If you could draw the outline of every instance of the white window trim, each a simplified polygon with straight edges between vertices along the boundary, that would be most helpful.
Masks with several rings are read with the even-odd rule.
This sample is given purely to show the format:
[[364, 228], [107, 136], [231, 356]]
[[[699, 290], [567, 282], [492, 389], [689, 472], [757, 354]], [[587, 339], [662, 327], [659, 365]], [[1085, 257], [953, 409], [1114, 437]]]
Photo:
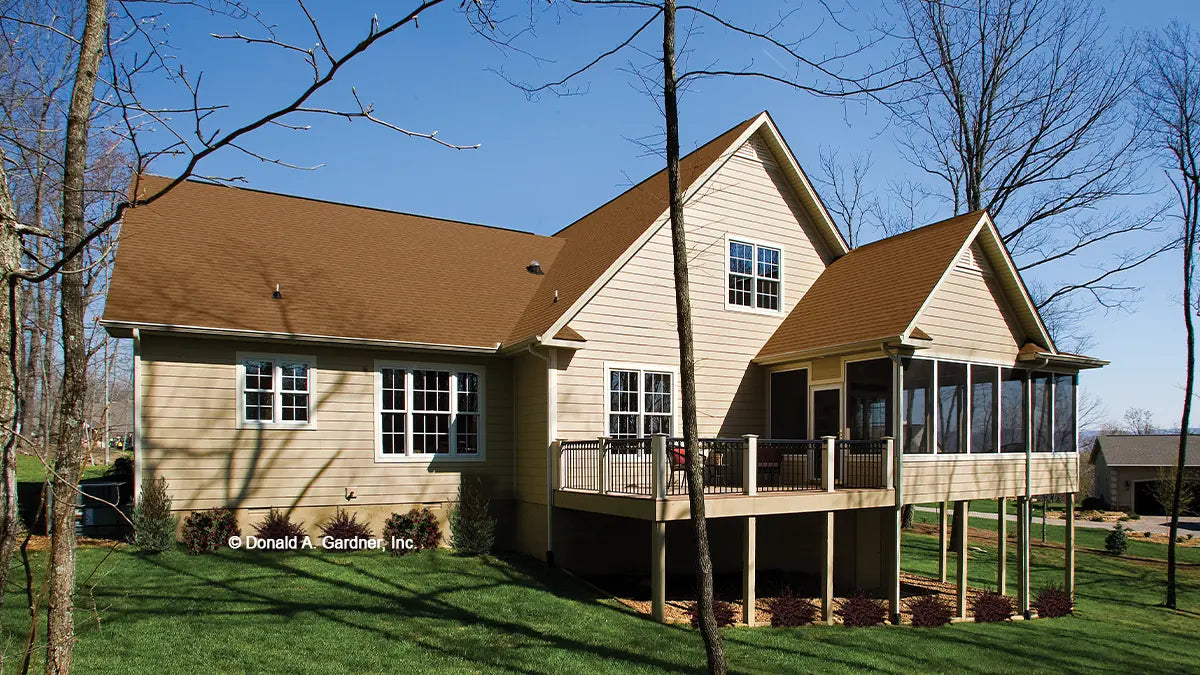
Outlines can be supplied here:
[[[236, 425], [238, 429], [269, 429], [312, 430], [317, 428], [316, 400], [317, 392], [316, 359], [314, 355], [307, 355], [276, 353], [239, 352], [235, 353], [236, 359]], [[244, 395], [245, 391], [245, 362], [250, 360], [267, 360], [273, 362], [272, 385], [272, 421], [266, 422], [245, 419]], [[305, 364], [308, 368], [308, 422], [281, 421], [282, 398], [281, 391], [282, 383], [280, 361]]]
[[[774, 243], [735, 235], [731, 235], [727, 233], [724, 238], [722, 288], [725, 310], [771, 316], [777, 316], [784, 313], [786, 309], [785, 297], [786, 259], [786, 251], [784, 246]], [[729, 299], [730, 253], [730, 242], [745, 244], [754, 246], [752, 285], [751, 291], [752, 305], [748, 307], [731, 303]], [[757, 247], [771, 248], [778, 250], [780, 258], [779, 297], [779, 308], [775, 310], [758, 308], [756, 299], [757, 293]]]
[[[376, 463], [478, 462], [485, 460], [486, 450], [487, 424], [486, 397], [486, 366], [478, 365], [381, 360], [375, 360], [373, 366], [373, 400], [374, 458]], [[413, 453], [412, 430], [412, 373], [413, 369], [450, 371], [451, 375], [449, 443], [451, 452], [442, 454], [430, 453]], [[382, 398], [382, 368], [404, 369], [405, 373], [405, 455], [383, 453]], [[478, 453], [458, 454], [456, 441], [458, 405], [457, 372], [468, 372], [478, 376], [479, 398], [479, 442]]]
[[646, 372], [671, 374], [672, 380], [672, 411], [671, 416], [672, 436], [682, 436], [680, 401], [680, 385], [679, 368], [674, 366], [638, 363], [604, 362], [603, 392], [604, 410], [602, 436], [609, 437], [609, 422], [611, 410], [610, 386], [611, 374], [613, 370], [639, 371], [638, 380], [639, 384], [638, 434], [637, 438], [644, 438], [644, 409], [645, 405], [644, 376]]

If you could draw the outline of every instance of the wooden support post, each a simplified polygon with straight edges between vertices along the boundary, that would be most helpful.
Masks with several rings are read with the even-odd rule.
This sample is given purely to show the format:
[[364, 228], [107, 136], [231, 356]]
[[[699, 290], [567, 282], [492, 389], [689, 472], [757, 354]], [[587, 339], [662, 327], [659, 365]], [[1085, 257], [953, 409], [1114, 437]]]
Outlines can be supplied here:
[[965, 618], [967, 610], [968, 566], [968, 514], [969, 502], [964, 500], [955, 502], [955, 521], [962, 523], [961, 531], [956, 552], [957, 562], [956, 578], [957, 616]]
[[997, 501], [997, 537], [998, 541], [997, 550], [997, 592], [1002, 595], [1007, 595], [1007, 498], [1001, 496]]
[[1075, 501], [1075, 493], [1071, 493], [1066, 496], [1066, 509], [1065, 554], [1064, 589], [1073, 599], [1075, 582], [1075, 517], [1074, 513]]
[[651, 523], [652, 529], [651, 578], [652, 619], [661, 623], [665, 622], [666, 547], [665, 542], [666, 523], [662, 521], [655, 521]]
[[743, 541], [744, 549], [743, 582], [743, 622], [748, 626], [755, 625], [756, 579], [756, 516], [747, 516], [745, 520]]
[[939, 580], [943, 583], [947, 581], [947, 539], [948, 535], [947, 530], [947, 518], [948, 506], [947, 502], [941, 502], [938, 506], [938, 511], [939, 541], [938, 545], [939, 553], [938, 566]]
[[1029, 596], [1030, 572], [1030, 547], [1031, 523], [1030, 518], [1031, 512], [1029, 499], [1025, 497], [1020, 497], [1018, 503], [1018, 510], [1019, 526], [1018, 530], [1019, 548], [1018, 611], [1025, 616], [1029, 615], [1030, 600]]
[[894, 539], [891, 543], [889, 579], [889, 614], [894, 625], [900, 625], [901, 575], [902, 525], [901, 506], [897, 505], [893, 510], [891, 528]]
[[757, 444], [758, 436], [753, 434], [743, 435], [744, 444], [743, 461], [743, 485], [745, 494], [751, 496], [756, 495], [757, 491]]
[[831, 623], [833, 616], [833, 584], [834, 562], [834, 511], [825, 511], [822, 542], [822, 569], [821, 592], [821, 602], [822, 620], [827, 623]]

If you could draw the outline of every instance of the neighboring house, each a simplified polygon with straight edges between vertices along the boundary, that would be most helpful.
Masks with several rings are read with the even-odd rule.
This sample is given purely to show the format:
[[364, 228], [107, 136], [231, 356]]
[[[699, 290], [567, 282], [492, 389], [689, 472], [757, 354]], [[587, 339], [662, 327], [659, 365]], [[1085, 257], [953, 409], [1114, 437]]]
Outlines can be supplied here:
[[[1159, 499], [1159, 483], [1162, 476], [1173, 477], [1176, 470], [1180, 436], [1176, 434], [1135, 435], [1131, 434], [1101, 434], [1095, 439], [1089, 460], [1094, 466], [1095, 495], [1115, 510], [1132, 511], [1142, 515], [1163, 515], [1165, 510]], [[1187, 456], [1185, 466], [1185, 478], [1200, 482], [1200, 436], [1189, 435]], [[1200, 504], [1185, 505], [1185, 511], [1200, 512]]]
[[[661, 616], [667, 570], [690, 571], [693, 552], [682, 471], [679, 369], [666, 175], [660, 171], [551, 237], [190, 181], [126, 217], [103, 321], [110, 334], [134, 339], [137, 479], [164, 476], [179, 511], [231, 505], [247, 523], [272, 506], [289, 508], [312, 528], [339, 507], [353, 508], [378, 528], [388, 513], [426, 504], [443, 515], [463, 476], [480, 476], [500, 517], [506, 546], [585, 572], [649, 574], [656, 615]], [[699, 409], [714, 563], [718, 570], [791, 569], [820, 576], [826, 599], [837, 586], [885, 589], [899, 611], [899, 504], [1064, 494], [1077, 491], [1076, 373], [1106, 362], [1057, 351], [989, 216], [978, 211], [850, 250], [769, 116], [763, 112], [724, 133], [682, 159]], [[165, 180], [147, 175], [141, 189], [153, 192]], [[1022, 565], [1022, 606], [1027, 608], [1028, 566]]]

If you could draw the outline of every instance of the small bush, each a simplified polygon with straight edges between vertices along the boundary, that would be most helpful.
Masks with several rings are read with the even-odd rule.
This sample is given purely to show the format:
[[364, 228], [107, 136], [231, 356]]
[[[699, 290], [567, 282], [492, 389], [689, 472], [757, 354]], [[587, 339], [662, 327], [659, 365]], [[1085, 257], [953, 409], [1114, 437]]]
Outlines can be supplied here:
[[971, 599], [970, 608], [975, 622], [984, 623], [1008, 621], [1015, 612], [1013, 600], [1006, 596], [990, 591], [985, 591], [976, 595]]
[[451, 546], [460, 553], [471, 555], [482, 555], [490, 552], [494, 543], [496, 522], [489, 512], [489, 501], [483, 494], [482, 486], [477, 478], [462, 481], [459, 487], [458, 500], [450, 512], [449, 521], [451, 533]]
[[1069, 615], [1073, 613], [1073, 602], [1071, 596], [1066, 591], [1059, 587], [1049, 586], [1038, 591], [1032, 604], [1033, 608], [1037, 611], [1039, 617], [1046, 618], [1055, 618]]
[[1102, 498], [1094, 496], [1090, 496], [1082, 499], [1080, 506], [1081, 510], [1088, 511], [1099, 511], [1108, 510], [1109, 504]]
[[266, 517], [254, 527], [256, 536], [260, 539], [278, 540], [292, 537], [303, 538], [306, 534], [302, 523], [296, 523], [290, 519], [290, 515], [286, 512], [271, 508]]
[[231, 509], [220, 507], [202, 511], [194, 511], [184, 521], [182, 532], [183, 543], [190, 553], [197, 555], [215, 552], [228, 543], [229, 537], [242, 535], [235, 514]]
[[1117, 555], [1123, 555], [1128, 547], [1127, 530], [1122, 524], [1118, 523], [1116, 527], [1105, 537], [1105, 548], [1110, 554]]
[[842, 617], [843, 623], [846, 627], [869, 627], [883, 624], [886, 620], [887, 614], [887, 608], [883, 601], [871, 598], [864, 591], [859, 591], [845, 600], [838, 611], [838, 615]]
[[912, 624], [916, 627], [937, 627], [950, 624], [953, 615], [953, 611], [948, 603], [936, 595], [924, 595], [910, 602], [909, 607], [912, 614]]
[[[436, 517], [427, 507], [419, 510], [414, 508], [406, 514], [393, 513], [386, 521], [383, 532], [385, 544], [393, 555], [404, 554], [412, 551], [436, 548], [441, 540], [441, 532]], [[404, 540], [411, 540], [414, 548], [407, 548], [400, 543]], [[393, 542], [399, 544], [393, 547]]]
[[1135, 512], [1128, 512], [1126, 515], [1127, 519], [1135, 521], [1141, 519], [1141, 516]]
[[[734, 625], [736, 617], [736, 611], [734, 605], [728, 602], [718, 600], [714, 600], [713, 605], [713, 612], [718, 628]], [[689, 616], [692, 627], [698, 629], [700, 626], [699, 602], [692, 602], [689, 606]]]
[[1131, 520], [1131, 518], [1127, 515], [1123, 515], [1118, 518], [1118, 521], [1122, 522], [1126, 522]]
[[782, 594], [768, 601], [768, 608], [772, 615], [771, 622], [772, 627], [797, 627], [811, 624], [817, 619], [819, 608], [809, 599], [796, 596], [789, 587], [785, 587]]
[[167, 492], [167, 482], [165, 478], [160, 477], [144, 484], [132, 517], [134, 525], [134, 544], [139, 550], [149, 553], [159, 553], [171, 550], [175, 543], [175, 532], [179, 518], [171, 513], [171, 499]]
[[1152, 537], [1152, 533], [1148, 531], [1144, 532], [1142, 534], [1145, 538], [1149, 538]]
[[[328, 539], [336, 543], [346, 544], [352, 542], [362, 542], [373, 538], [373, 534], [368, 524], [357, 521], [357, 514], [350, 514], [339, 508], [331, 518], [320, 527], [323, 540]], [[338, 550], [360, 550], [354, 546], [334, 546]]]

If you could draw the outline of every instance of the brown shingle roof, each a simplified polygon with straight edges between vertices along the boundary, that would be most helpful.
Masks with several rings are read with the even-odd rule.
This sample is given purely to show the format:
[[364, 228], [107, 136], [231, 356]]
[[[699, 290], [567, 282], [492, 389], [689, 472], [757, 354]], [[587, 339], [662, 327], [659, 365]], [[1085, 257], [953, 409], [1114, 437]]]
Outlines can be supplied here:
[[[484, 347], [494, 347], [510, 334], [521, 310], [543, 278], [524, 269], [532, 258], [550, 266], [563, 245], [561, 240], [516, 231], [189, 181], [150, 205], [132, 210], [126, 215], [103, 318], [112, 321]], [[149, 193], [160, 188], [167, 179], [145, 175], [141, 188]], [[280, 284], [283, 300], [271, 299], [275, 284]]]
[[760, 359], [866, 341], [898, 336], [905, 331], [982, 216], [983, 212], [971, 212], [866, 245], [853, 250], [826, 268], [756, 356]]

